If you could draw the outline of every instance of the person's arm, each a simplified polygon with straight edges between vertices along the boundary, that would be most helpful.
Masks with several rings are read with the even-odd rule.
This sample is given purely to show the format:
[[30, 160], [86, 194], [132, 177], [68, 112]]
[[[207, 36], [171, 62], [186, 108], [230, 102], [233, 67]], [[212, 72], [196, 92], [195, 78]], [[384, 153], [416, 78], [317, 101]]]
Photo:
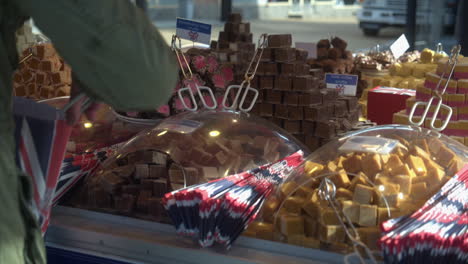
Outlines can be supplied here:
[[63, 58], [72, 68], [74, 75], [82, 82], [82, 87], [89, 96], [95, 99], [109, 104], [119, 110], [149, 110], [165, 103], [170, 96], [176, 83], [178, 68], [173, 54], [161, 35], [146, 16], [137, 8], [128, 1], [124, 0], [16, 0], [19, 7], [32, 17], [35, 23], [52, 41], [55, 47]]

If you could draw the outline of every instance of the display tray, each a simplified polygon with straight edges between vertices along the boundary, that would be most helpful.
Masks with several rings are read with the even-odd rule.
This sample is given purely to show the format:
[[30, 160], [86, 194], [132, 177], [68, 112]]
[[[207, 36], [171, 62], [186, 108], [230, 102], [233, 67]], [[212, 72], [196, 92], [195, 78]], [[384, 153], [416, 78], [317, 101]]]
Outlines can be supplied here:
[[219, 248], [200, 249], [191, 239], [176, 236], [173, 226], [125, 217], [60, 206], [56, 206], [52, 213], [51, 224], [46, 234], [46, 243], [49, 248], [59, 249], [78, 253], [84, 255], [102, 257], [111, 260], [118, 260], [130, 263], [220, 263], [226, 264], [263, 263], [273, 264], [280, 263], [343, 263], [343, 255], [268, 241], [245, 237], [241, 237], [229, 251]]

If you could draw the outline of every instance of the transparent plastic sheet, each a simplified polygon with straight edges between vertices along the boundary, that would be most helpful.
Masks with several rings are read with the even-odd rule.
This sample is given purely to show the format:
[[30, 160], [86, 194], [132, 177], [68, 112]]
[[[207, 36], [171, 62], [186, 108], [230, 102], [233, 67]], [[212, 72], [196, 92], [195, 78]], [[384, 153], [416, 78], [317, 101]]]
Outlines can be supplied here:
[[[380, 126], [355, 132], [326, 145], [308, 157], [305, 162], [295, 170], [277, 191], [276, 195], [269, 198], [263, 207], [261, 217], [246, 230], [246, 235], [312, 248], [318, 248], [348, 254], [345, 261], [352, 263], [369, 261], [365, 248], [369, 249], [376, 258], [380, 259], [377, 241], [381, 236], [379, 224], [389, 219], [413, 213], [418, 209], [452, 177], [468, 161], [468, 151], [463, 145], [439, 133], [422, 128], [396, 125]], [[320, 196], [319, 192], [324, 192], [324, 186], [329, 189], [326, 196]], [[333, 188], [323, 182], [333, 182]], [[357, 237], [353, 229], [357, 230]]]
[[[70, 138], [67, 147], [67, 153], [78, 154], [91, 151], [124, 142], [143, 130], [150, 128], [147, 124], [135, 124], [118, 120], [117, 119], [112, 109], [108, 105], [103, 105], [97, 110], [95, 119], [92, 123], [83, 115], [77, 123], [73, 126]], [[64, 107], [69, 101], [69, 96], [65, 96], [39, 101], [42, 103], [58, 108]]]

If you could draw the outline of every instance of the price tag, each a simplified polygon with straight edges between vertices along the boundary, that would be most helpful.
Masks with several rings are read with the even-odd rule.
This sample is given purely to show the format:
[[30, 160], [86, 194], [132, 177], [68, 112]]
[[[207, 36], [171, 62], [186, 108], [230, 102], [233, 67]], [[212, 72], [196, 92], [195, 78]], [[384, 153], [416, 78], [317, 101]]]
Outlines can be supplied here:
[[313, 59], [317, 58], [317, 44], [313, 42], [296, 42], [295, 45], [296, 48], [303, 49], [307, 51], [308, 51], [308, 57], [309, 59]]
[[176, 27], [176, 35], [183, 39], [189, 40], [193, 42], [203, 43], [209, 45], [210, 45], [211, 37], [212, 26], [209, 24], [202, 23], [190, 20], [179, 18], [177, 18]]
[[358, 81], [358, 76], [356, 75], [334, 74], [327, 73], [325, 76], [326, 86], [327, 88], [336, 89], [338, 90], [340, 95], [351, 96], [356, 96], [357, 85]]
[[408, 41], [405, 35], [403, 33], [390, 47], [390, 49], [395, 59], [397, 59], [401, 56], [408, 50], [410, 46]]

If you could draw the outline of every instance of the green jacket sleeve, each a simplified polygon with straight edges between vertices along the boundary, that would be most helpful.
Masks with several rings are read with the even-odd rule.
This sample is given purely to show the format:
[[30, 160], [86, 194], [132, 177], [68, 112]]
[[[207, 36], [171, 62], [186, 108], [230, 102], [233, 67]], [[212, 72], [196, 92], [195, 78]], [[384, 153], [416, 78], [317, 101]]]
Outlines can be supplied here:
[[107, 103], [119, 110], [147, 110], [152, 109], [166, 102], [175, 86], [178, 70], [175, 57], [159, 32], [142, 12], [128, 1], [122, 0], [16, 0], [20, 7], [33, 18], [36, 24], [52, 41], [55, 47], [67, 63], [71, 65], [74, 73], [84, 85], [85, 92], [93, 98]]

